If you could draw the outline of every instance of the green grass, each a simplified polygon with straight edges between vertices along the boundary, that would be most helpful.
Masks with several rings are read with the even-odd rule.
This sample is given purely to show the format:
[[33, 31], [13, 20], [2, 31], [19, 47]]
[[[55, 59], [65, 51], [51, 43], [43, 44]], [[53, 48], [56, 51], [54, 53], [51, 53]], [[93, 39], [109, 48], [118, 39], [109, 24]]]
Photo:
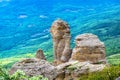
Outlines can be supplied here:
[[27, 58], [33, 58], [35, 55], [31, 53], [27, 53], [29, 54], [25, 54], [20, 56], [15, 56], [7, 58], [0, 59], [0, 65], [4, 67], [5, 68], [10, 68], [13, 64], [22, 59]]
[[112, 55], [107, 57], [108, 63], [112, 65], [116, 65], [120, 64], [120, 54], [114, 54], [116, 55]]
[[[108, 63], [111, 64], [110, 68], [106, 68], [103, 70], [98, 72], [90, 73], [86, 75], [82, 75], [79, 79], [80, 80], [115, 80], [115, 77], [116, 79], [119, 75], [120, 77], [120, 64], [119, 66], [120, 62], [120, 54], [116, 54], [114, 55], [108, 56], [107, 59]], [[24, 58], [34, 58], [35, 56], [35, 54], [31, 53], [27, 53], [29, 54], [25, 54], [20, 56], [16, 56], [8, 58], [0, 59], [0, 63], [2, 67], [1, 69], [4, 69], [2, 68], [6, 69], [10, 69], [11, 66], [16, 62]], [[6, 73], [8, 71], [4, 71], [4, 72], [5, 73], [1, 72], [0, 72], [2, 76], [4, 73], [4, 77], [5, 78], [7, 79], [5, 79], [1, 79], [3, 80], [8, 80], [8, 77], [9, 78], [10, 78], [10, 75]], [[48, 56], [46, 56], [50, 53], [45, 53], [46, 57], [50, 57], [51, 58], [47, 58], [48, 61], [51, 62], [53, 61], [53, 58], [52, 57]], [[35, 76], [30, 79], [32, 80], [38, 80], [35, 78], [39, 78]], [[69, 69], [75, 69], [74, 66], [72, 67], [67, 68]], [[14, 75], [18, 74], [18, 73], [17, 71]], [[9, 79], [9, 80], [16, 80], [14, 79]], [[0, 77], [1, 78], [1, 75]]]
[[[21, 60], [21, 59], [28, 58], [34, 58], [35, 57], [35, 53], [27, 53], [29, 54], [25, 54], [20, 56], [15, 56], [7, 58], [0, 59], [0, 65], [6, 68], [10, 68], [14, 63]], [[115, 55], [108, 56], [107, 59], [108, 63], [112, 65], [116, 65], [120, 64], [120, 54], [113, 54]], [[49, 52], [46, 52], [45, 55], [47, 59], [47, 61], [52, 62], [53, 60], [53, 55], [49, 55]], [[51, 50], [51, 52], [52, 52], [52, 51]]]
[[101, 71], [90, 73], [89, 73], [86, 75], [81, 76], [79, 79], [80, 80], [114, 80], [118, 77], [120, 76], [120, 65], [116, 66], [111, 66], [108, 68], [106, 68]]
[[[12, 65], [17, 62], [25, 58], [35, 58], [35, 53], [29, 53], [21, 55], [11, 57], [5, 58], [0, 59], [0, 66], [2, 66], [7, 69], [11, 68]], [[53, 55], [48, 54], [53, 52], [51, 51], [53, 50], [49, 50], [49, 52], [46, 52], [44, 53], [47, 60], [47, 61], [52, 62], [53, 60]]]
[[[80, 80], [114, 80], [118, 77], [120, 76], [120, 65], [114, 66], [113, 65], [111, 66], [106, 68], [101, 71], [93, 72], [94, 73], [89, 73], [85, 75], [81, 75], [79, 79]], [[7, 70], [5, 68], [1, 67], [0, 68], [0, 80], [19, 80], [23, 79], [28, 80], [48, 80], [48, 79], [43, 77], [39, 75], [40, 76], [36, 76], [30, 77], [26, 76], [24, 72], [20, 71], [15, 72], [15, 74], [11, 75], [9, 75]], [[72, 67], [68, 68], [71, 69], [71, 68]]]
[[0, 68], [0, 80], [47, 80], [49, 79], [45, 78], [42, 76], [41, 75], [30, 77], [26, 75], [25, 74], [23, 71], [19, 70], [14, 73], [15, 74], [10, 75], [7, 70], [1, 67]]

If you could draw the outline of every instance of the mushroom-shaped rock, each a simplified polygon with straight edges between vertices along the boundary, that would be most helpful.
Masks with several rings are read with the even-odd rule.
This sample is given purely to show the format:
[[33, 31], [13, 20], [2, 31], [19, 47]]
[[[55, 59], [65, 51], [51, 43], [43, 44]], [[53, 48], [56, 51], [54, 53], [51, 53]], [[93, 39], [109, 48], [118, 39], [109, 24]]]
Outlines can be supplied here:
[[40, 48], [36, 53], [36, 58], [39, 59], [46, 60], [46, 59], [42, 50]]
[[78, 35], [75, 40], [76, 44], [75, 48], [74, 48], [72, 53], [71, 60], [86, 61], [88, 61], [92, 63], [103, 63], [101, 62], [106, 63], [105, 54], [105, 46], [103, 42], [101, 42], [97, 36], [93, 34], [89, 33], [84, 33], [86, 34]]
[[66, 62], [70, 59], [72, 51], [72, 49], [70, 49], [70, 40], [71, 38], [70, 33], [70, 29], [67, 23], [62, 20], [58, 20], [54, 21], [50, 30], [53, 40], [54, 55], [54, 59], [56, 63], [57, 64], [61, 63]]

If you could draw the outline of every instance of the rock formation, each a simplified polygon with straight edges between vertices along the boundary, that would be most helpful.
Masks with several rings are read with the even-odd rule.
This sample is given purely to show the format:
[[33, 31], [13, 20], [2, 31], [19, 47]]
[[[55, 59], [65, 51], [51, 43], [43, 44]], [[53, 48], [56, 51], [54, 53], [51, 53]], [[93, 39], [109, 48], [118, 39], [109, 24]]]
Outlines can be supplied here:
[[91, 64], [88, 62], [83, 62], [75, 61], [72, 61], [68, 62], [61, 64], [57, 66], [56, 67], [57, 71], [57, 75], [55, 79], [56, 80], [77, 80], [83, 75], [87, 74], [91, 72], [94, 72], [103, 70], [106, 66], [103, 64], [97, 64], [93, 65], [95, 64]]
[[74, 49], [73, 50], [71, 60], [77, 60], [81, 62], [86, 61], [88, 61], [92, 63], [101, 63], [101, 62], [105, 63], [106, 62], [105, 57], [105, 47], [104, 43], [100, 41], [96, 35], [85, 33], [87, 34], [78, 35], [75, 40], [76, 41], [76, 45]]
[[[90, 72], [101, 71], [99, 70], [105, 69], [103, 68], [107, 65], [102, 63], [106, 63], [105, 56], [105, 48], [104, 43], [100, 41], [96, 35], [90, 34], [87, 33], [87, 34], [78, 35], [75, 40], [76, 41], [76, 45], [74, 49], [70, 49], [70, 40], [71, 36], [70, 35], [70, 31], [69, 27], [67, 23], [61, 20], [57, 20], [53, 22], [51, 29], [51, 34], [53, 39], [54, 57], [54, 63], [56, 63], [56, 65], [54, 66], [48, 62], [46, 60], [45, 62], [45, 57], [42, 50], [38, 50], [36, 54], [36, 58], [30, 59], [25, 59], [21, 61], [14, 64], [10, 70], [10, 74], [12, 74], [19, 69], [25, 72], [26, 75], [31, 76], [42, 75], [50, 80], [77, 80], [80, 76], [84, 74], [88, 74]], [[93, 63], [97, 63], [98, 64], [93, 64]], [[72, 56], [71, 54], [72, 52]]]
[[24, 71], [26, 75], [30, 76], [43, 75], [43, 76], [48, 78], [50, 80], [77, 80], [80, 76], [84, 74], [88, 74], [89, 72], [93, 72], [102, 70], [105, 66], [104, 64], [98, 64], [94, 65], [89, 63], [90, 62], [84, 62], [72, 61], [61, 64], [57, 66], [54, 66], [52, 65], [48, 62], [44, 60], [34, 59], [25, 59], [21, 61], [14, 64], [11, 69], [10, 72], [10, 74], [12, 74], [19, 69], [20, 70]]
[[39, 59], [46, 60], [46, 59], [42, 50], [40, 48], [36, 53], [36, 58]]
[[50, 79], [48, 80], [53, 80], [56, 76], [56, 71], [55, 67], [51, 65], [51, 64], [44, 60], [34, 59], [25, 59], [21, 61], [14, 64], [11, 69], [10, 72], [10, 74], [12, 74], [19, 69], [19, 70], [23, 70], [21, 71], [25, 72], [26, 75], [31, 76], [42, 75], [48, 78]]
[[64, 62], [67, 62], [70, 58], [72, 51], [72, 49], [70, 49], [70, 37], [71, 39], [70, 33], [70, 29], [67, 23], [61, 20], [57, 20], [55, 21], [54, 21], [50, 30], [52, 37], [53, 41], [54, 55], [54, 60], [56, 63], [57, 64]]

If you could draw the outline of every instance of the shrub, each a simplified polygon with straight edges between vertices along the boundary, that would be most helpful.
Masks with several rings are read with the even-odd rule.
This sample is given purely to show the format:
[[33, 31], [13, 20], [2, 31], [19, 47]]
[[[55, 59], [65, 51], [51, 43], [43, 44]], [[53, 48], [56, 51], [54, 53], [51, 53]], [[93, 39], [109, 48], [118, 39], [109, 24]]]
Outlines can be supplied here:
[[81, 76], [79, 80], [114, 80], [118, 77], [120, 76], [120, 66], [111, 66], [110, 68], [106, 68], [101, 71], [90, 73], [87, 75], [85, 75]]
[[11, 80], [10, 77], [10, 76], [7, 71], [8, 70], [6, 70], [1, 67], [0, 68], [0, 80]]
[[20, 70], [16, 71], [13, 75], [9, 75], [8, 71], [5, 69], [1, 67], [0, 68], [0, 80], [47, 80], [49, 79], [45, 78], [42, 76], [41, 75], [37, 76], [30, 77], [26, 76], [24, 72]]

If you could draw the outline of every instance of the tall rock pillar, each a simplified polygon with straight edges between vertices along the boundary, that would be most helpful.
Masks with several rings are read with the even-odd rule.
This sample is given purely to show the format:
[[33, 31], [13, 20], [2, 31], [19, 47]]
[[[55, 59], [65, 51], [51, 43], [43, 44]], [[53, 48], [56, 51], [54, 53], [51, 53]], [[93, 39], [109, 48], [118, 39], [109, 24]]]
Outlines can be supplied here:
[[60, 64], [61, 63], [66, 62], [70, 59], [72, 51], [70, 48], [70, 41], [71, 37], [70, 33], [70, 29], [67, 23], [62, 20], [58, 20], [54, 21], [52, 25], [50, 30], [52, 37], [53, 41], [54, 55], [54, 62], [55, 60], [56, 64]]

